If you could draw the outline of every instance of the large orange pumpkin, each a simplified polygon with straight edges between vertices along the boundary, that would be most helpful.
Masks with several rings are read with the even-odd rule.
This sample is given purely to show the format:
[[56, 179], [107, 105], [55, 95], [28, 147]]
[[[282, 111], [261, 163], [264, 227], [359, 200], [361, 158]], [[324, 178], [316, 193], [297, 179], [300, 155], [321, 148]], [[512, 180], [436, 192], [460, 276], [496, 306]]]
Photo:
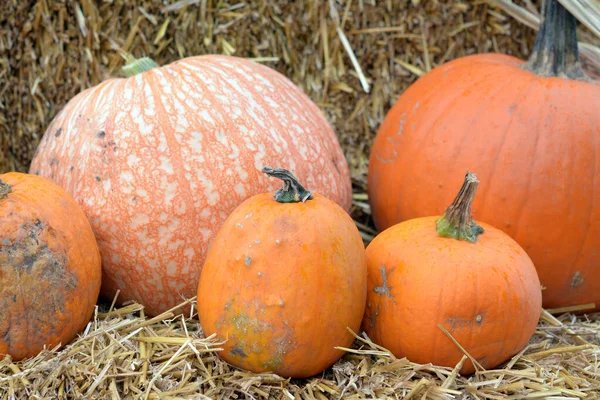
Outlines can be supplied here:
[[234, 365], [255, 372], [271, 371], [286, 377], [304, 378], [320, 373], [344, 354], [336, 346], [348, 347], [354, 340], [347, 328], [358, 331], [365, 311], [367, 275], [364, 244], [352, 219], [340, 206], [320, 194], [308, 192], [288, 170], [265, 168], [264, 172], [283, 180], [284, 188], [274, 193], [259, 194], [247, 200], [234, 210], [218, 232], [209, 250], [198, 288], [198, 315], [205, 335], [217, 334], [219, 338], [225, 340], [221, 357]]
[[[368, 280], [367, 305], [363, 327], [372, 340], [390, 350], [398, 357], [407, 357], [410, 361], [453, 367], [460, 361], [464, 353], [438, 325], [445, 329], [480, 364], [487, 369], [495, 367], [520, 351], [528, 342], [535, 330], [541, 313], [541, 287], [534, 265], [524, 250], [511, 238], [501, 231], [485, 223], [476, 224], [470, 215], [471, 205], [478, 183], [474, 174], [467, 173], [464, 184], [455, 200], [442, 217], [420, 217], [396, 224], [378, 235], [367, 247]], [[469, 359], [460, 370], [468, 375], [476, 370]]]
[[600, 164], [600, 86], [585, 76], [578, 59], [575, 19], [555, 0], [547, 0], [542, 24], [534, 50], [528, 63], [507, 55], [487, 54], [460, 58], [435, 69], [422, 77], [402, 94], [387, 116], [376, 137], [370, 158], [368, 192], [376, 225], [381, 231], [398, 222], [417, 217], [441, 214], [451, 199], [448, 187], [467, 169], [477, 170], [479, 177], [488, 184], [475, 204], [476, 218], [508, 233], [528, 252], [538, 270], [544, 289], [544, 306], [549, 308], [594, 302], [600, 307]]
[[45, 347], [50, 349], [60, 344], [66, 345], [86, 326], [92, 314], [99, 294], [101, 282], [101, 263], [99, 251], [90, 225], [82, 210], [66, 192], [45, 178], [21, 173], [8, 173], [0, 176], [0, 359], [7, 354], [14, 360], [35, 356]]
[[143, 72], [131, 67], [134, 75], [126, 79], [111, 79], [83, 92], [71, 100], [55, 118], [44, 135], [29, 172], [49, 177], [74, 196], [90, 219], [103, 257], [104, 279], [102, 293], [111, 299], [120, 288], [120, 301], [135, 300], [144, 304], [149, 315], [156, 315], [195, 295], [208, 244], [229, 213], [246, 198], [273, 188], [260, 173], [260, 168], [271, 163], [284, 163], [295, 170], [301, 179], [346, 209], [351, 205], [351, 189], [348, 166], [335, 134], [322, 113], [303, 92], [284, 76], [269, 68], [241, 58], [211, 55], [186, 58], [163, 67], [155, 67]]

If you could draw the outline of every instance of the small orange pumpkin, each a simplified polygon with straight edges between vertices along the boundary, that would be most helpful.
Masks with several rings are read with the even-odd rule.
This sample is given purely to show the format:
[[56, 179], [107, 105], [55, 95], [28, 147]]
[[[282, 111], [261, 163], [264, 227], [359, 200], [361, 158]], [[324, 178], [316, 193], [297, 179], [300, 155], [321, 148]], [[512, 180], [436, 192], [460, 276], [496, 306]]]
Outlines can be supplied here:
[[[469, 213], [478, 182], [474, 174], [468, 173], [464, 184], [455, 200], [442, 217], [425, 217], [409, 220], [390, 227], [375, 238], [367, 247], [368, 281], [367, 307], [362, 327], [373, 341], [389, 349], [398, 357], [407, 357], [410, 361], [452, 367], [458, 363], [464, 354], [438, 326], [442, 326], [485, 368], [492, 368], [505, 361], [523, 348], [534, 332], [541, 312], [541, 286], [534, 265], [524, 250], [505, 233], [487, 224], [476, 224]], [[476, 369], [471, 361], [467, 361], [460, 371], [468, 375]]]
[[359, 330], [364, 313], [366, 298], [366, 265], [364, 244], [354, 223], [345, 210], [324, 196], [307, 191], [288, 170], [265, 167], [263, 172], [283, 180], [284, 188], [276, 192], [256, 195], [245, 201], [231, 213], [211, 244], [201, 275], [198, 291], [198, 313], [205, 335], [217, 334], [220, 339], [227, 339], [220, 357], [236, 366], [255, 372], [271, 371], [282, 376], [300, 378], [312, 376], [326, 369], [342, 356], [343, 352], [333, 347], [349, 346], [354, 338], [347, 329]]
[[369, 199], [377, 227], [382, 230], [407, 219], [441, 214], [453, 195], [446, 189], [467, 169], [477, 170], [479, 177], [489, 182], [477, 205], [479, 220], [501, 229], [512, 237], [527, 251], [538, 271], [544, 290], [544, 306], [550, 308], [593, 303], [600, 309], [600, 211], [600, 117], [600, 84], [586, 77], [579, 63], [575, 18], [556, 0], [547, 0], [538, 38], [528, 62], [503, 54], [479, 54], [456, 59], [437, 68], [422, 77], [403, 93], [385, 118], [372, 147], [369, 166]]
[[0, 176], [0, 270], [0, 357], [9, 354], [14, 361], [37, 355], [44, 347], [49, 348], [69, 343], [86, 325], [90, 319], [98, 297], [101, 283], [101, 263], [99, 251], [90, 225], [82, 210], [66, 192], [45, 178], [21, 173], [8, 173]]

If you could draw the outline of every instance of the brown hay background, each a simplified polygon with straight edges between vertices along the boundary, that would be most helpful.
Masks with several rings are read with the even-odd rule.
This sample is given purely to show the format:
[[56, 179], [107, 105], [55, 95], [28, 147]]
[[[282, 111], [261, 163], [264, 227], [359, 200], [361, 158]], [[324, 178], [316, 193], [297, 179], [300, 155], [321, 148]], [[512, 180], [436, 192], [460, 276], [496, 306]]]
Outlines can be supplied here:
[[[265, 0], [241, 2], [209, 0], [132, 1], [122, 0], [111, 1], [3, 0], [0, 10], [0, 172], [27, 170], [37, 143], [52, 118], [68, 100], [82, 90], [98, 83], [110, 76], [119, 76], [123, 60], [118, 51], [130, 52], [137, 57], [149, 55], [162, 65], [187, 56], [211, 53], [222, 53], [245, 57], [275, 57], [275, 61], [262, 61], [284, 74], [305, 90], [327, 115], [336, 129], [357, 183], [365, 181], [368, 154], [373, 137], [386, 112], [401, 93], [417, 76], [400, 65], [403, 61], [423, 71], [449, 60], [466, 54], [496, 51], [523, 57], [533, 45], [534, 31], [520, 24], [483, 1], [392, 0], [284, 1]], [[331, 7], [332, 2], [340, 20], [344, 20], [343, 29], [371, 86], [369, 95], [363, 91], [347, 54], [341, 45]], [[376, 30], [385, 27], [394, 27], [390, 32]], [[519, 1], [524, 6], [530, 1]]]

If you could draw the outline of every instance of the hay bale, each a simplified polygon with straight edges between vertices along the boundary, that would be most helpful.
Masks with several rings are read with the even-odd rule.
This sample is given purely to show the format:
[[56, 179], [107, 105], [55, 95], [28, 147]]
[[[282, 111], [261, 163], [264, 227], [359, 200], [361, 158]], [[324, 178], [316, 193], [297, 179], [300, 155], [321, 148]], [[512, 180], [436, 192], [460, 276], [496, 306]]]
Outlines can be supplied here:
[[[506, 16], [483, 1], [464, 1], [453, 2], [405, 0], [272, 1], [233, 2], [208, 0], [140, 1], [118, 0], [97, 3], [91, 0], [69, 1], [7, 0], [0, 11], [0, 30], [0, 138], [0, 173], [11, 170], [26, 171], [38, 142], [52, 118], [68, 100], [82, 90], [112, 76], [120, 76], [120, 67], [124, 62], [120, 52], [129, 52], [136, 56], [148, 55], [165, 64], [186, 56], [210, 53], [221, 53], [254, 58], [280, 71], [305, 90], [327, 115], [337, 131], [357, 184], [365, 184], [368, 151], [375, 133], [385, 114], [398, 96], [420, 73], [453, 58], [478, 52], [497, 51], [520, 56], [526, 55], [533, 42], [534, 31]], [[364, 76], [362, 86], [349, 52], [354, 54]], [[347, 38], [349, 46], [343, 47], [342, 36]]]
[[441, 399], [524, 399], [547, 398], [570, 400], [600, 398], [600, 314], [576, 317], [565, 313], [559, 319], [546, 310], [543, 314], [538, 328], [527, 347], [504, 365], [496, 369], [477, 372], [470, 376], [461, 376], [458, 372], [467, 355], [455, 368], [443, 368], [428, 364], [415, 364], [404, 358], [398, 358], [363, 335], [357, 336], [354, 344], [345, 356], [323, 374], [304, 380], [286, 379], [270, 373], [256, 374], [236, 369], [220, 359], [216, 353], [223, 348], [215, 337], [205, 338], [196, 319], [178, 316], [171, 310], [151, 319], [145, 319], [141, 305], [133, 304], [118, 309], [103, 305], [81, 336], [62, 350], [50, 349], [31, 359], [16, 363], [8, 357], [0, 361], [0, 399], [66, 398], [115, 399], [312, 399]]

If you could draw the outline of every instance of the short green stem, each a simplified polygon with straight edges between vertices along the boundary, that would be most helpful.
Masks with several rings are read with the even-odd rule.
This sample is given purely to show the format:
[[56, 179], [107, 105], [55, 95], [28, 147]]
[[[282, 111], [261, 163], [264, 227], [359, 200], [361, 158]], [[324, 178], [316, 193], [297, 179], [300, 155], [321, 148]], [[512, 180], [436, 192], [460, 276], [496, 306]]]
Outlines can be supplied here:
[[484, 232], [483, 228], [477, 224], [472, 218], [471, 211], [472, 204], [479, 182], [475, 174], [467, 172], [463, 185], [458, 194], [452, 203], [446, 210], [443, 216], [436, 221], [436, 229], [439, 236], [468, 241], [473, 243], [477, 241], [477, 237]]
[[1, 200], [8, 196], [8, 194], [12, 191], [12, 187], [7, 183], [0, 179], [0, 200]]
[[291, 203], [304, 202], [313, 198], [312, 193], [304, 188], [299, 182], [297, 178], [289, 171], [281, 168], [264, 167], [261, 171], [269, 176], [277, 178], [283, 181], [283, 187], [276, 192], [274, 197], [277, 202], [282, 203]]
[[147, 71], [151, 69], [159, 66], [155, 61], [148, 57], [144, 57], [139, 59], [137, 59], [130, 57], [126, 65], [122, 67], [122, 71], [124, 72], [127, 77], [130, 77]]

